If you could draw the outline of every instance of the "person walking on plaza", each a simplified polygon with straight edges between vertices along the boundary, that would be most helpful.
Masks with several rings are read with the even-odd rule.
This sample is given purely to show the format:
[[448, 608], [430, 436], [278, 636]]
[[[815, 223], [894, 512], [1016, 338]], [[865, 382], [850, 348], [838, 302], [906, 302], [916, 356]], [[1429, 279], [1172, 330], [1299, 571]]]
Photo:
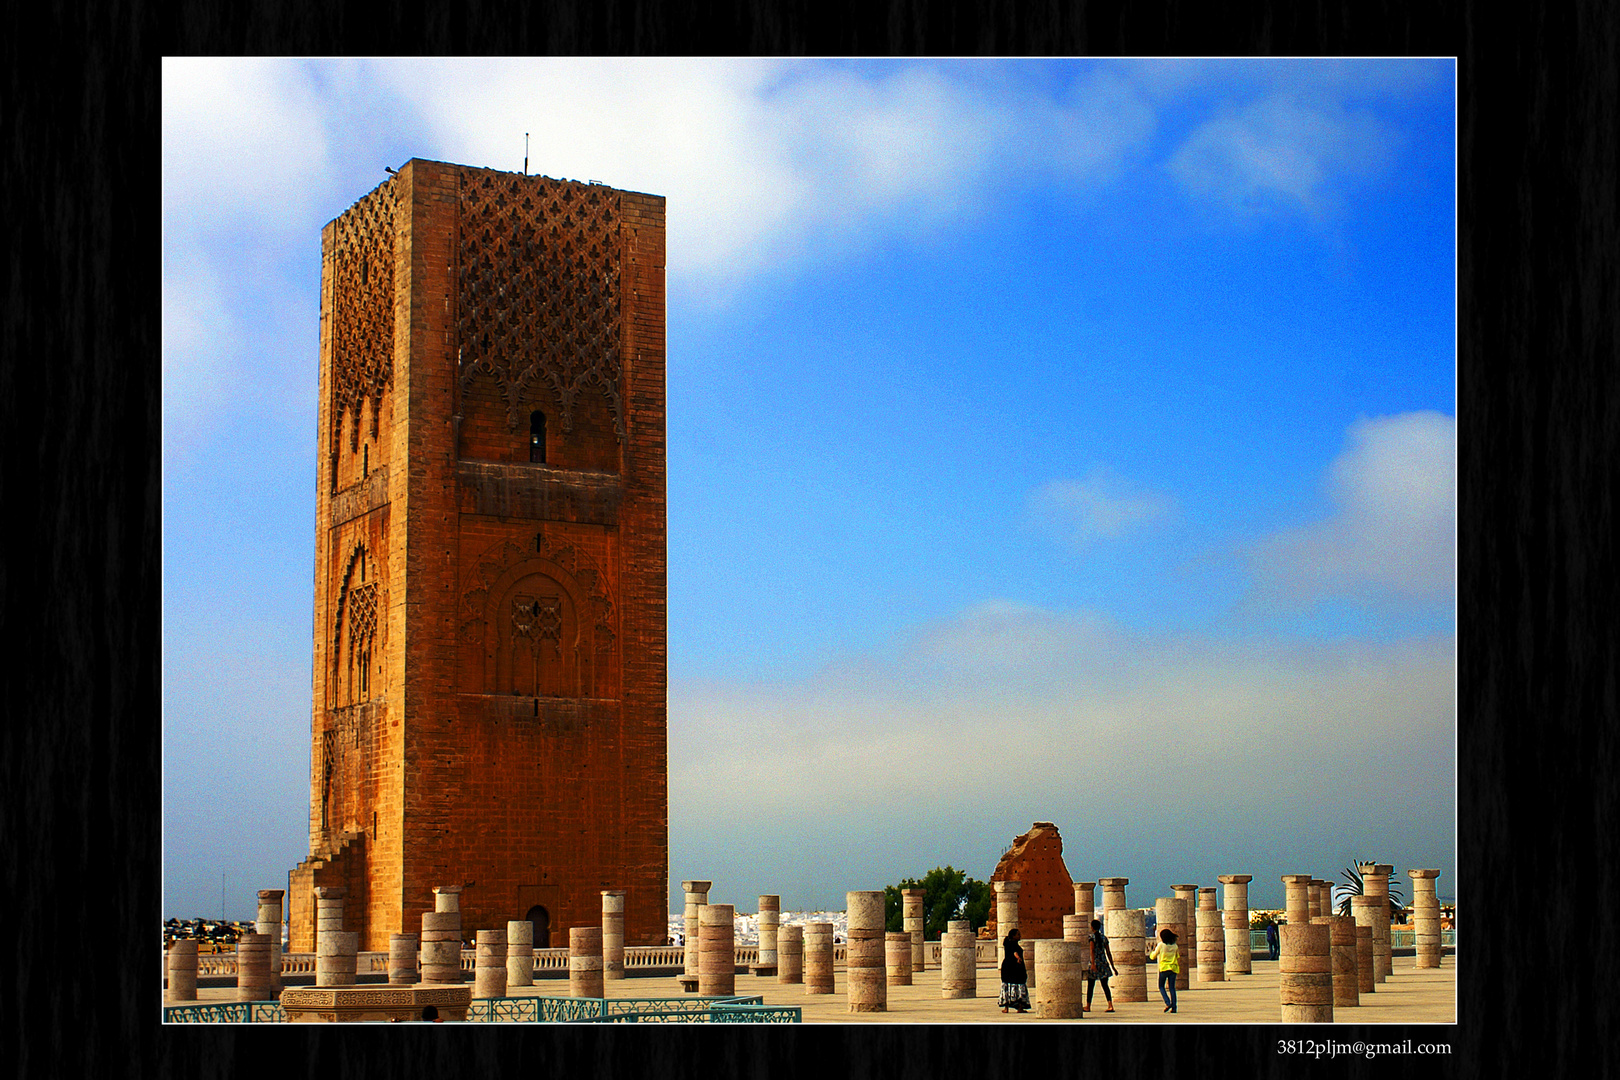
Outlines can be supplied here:
[[1084, 1011], [1091, 1011], [1091, 1003], [1096, 985], [1100, 981], [1103, 988], [1107, 1005], [1106, 1012], [1115, 1012], [1108, 980], [1118, 971], [1113, 962], [1109, 942], [1103, 931], [1103, 923], [1099, 920], [1093, 920], [1091, 924], [1092, 931], [1090, 937], [1092, 949], [1092, 961], [1087, 977], [1086, 1000], [1082, 1007]]
[[1159, 931], [1159, 941], [1147, 955], [1147, 959], [1157, 959], [1159, 970], [1159, 990], [1165, 1003], [1164, 1012], [1177, 1013], [1176, 978], [1180, 971], [1180, 952], [1175, 933], [1167, 928]]
[[1019, 931], [1015, 927], [1009, 931], [1004, 939], [1005, 956], [1000, 969], [1002, 986], [999, 1001], [1003, 1013], [1007, 1012], [1009, 1007], [1020, 1013], [1027, 1012], [1030, 1007], [1027, 984], [1027, 972], [1023, 958], [1023, 951], [1019, 941]]
[[1267, 944], [1270, 960], [1278, 960], [1280, 952], [1279, 932], [1275, 921], [1268, 921], [1265, 930]]

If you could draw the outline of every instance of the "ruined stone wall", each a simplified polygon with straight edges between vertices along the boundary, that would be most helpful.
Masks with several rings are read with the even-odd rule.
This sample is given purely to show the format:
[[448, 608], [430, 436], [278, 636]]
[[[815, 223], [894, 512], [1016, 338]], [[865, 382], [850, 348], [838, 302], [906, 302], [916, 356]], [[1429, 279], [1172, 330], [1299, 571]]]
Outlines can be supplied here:
[[[1035, 822], [1030, 830], [1018, 837], [1000, 859], [989, 881], [1018, 881], [1022, 883], [1017, 898], [1021, 938], [1063, 938], [1063, 916], [1075, 912], [1073, 883], [1062, 857], [1062, 840], [1056, 825], [1049, 822]], [[996, 925], [996, 913], [992, 904], [988, 926], [991, 935], [999, 940], [1006, 930]]]

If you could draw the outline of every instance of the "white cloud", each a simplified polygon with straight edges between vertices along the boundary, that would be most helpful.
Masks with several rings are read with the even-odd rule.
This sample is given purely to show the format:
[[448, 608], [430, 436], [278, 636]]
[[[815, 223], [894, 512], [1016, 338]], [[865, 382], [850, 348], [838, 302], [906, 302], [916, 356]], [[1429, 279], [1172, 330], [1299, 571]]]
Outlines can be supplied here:
[[166, 449], [182, 449], [207, 421], [222, 393], [229, 394], [229, 384], [236, 376], [228, 343], [236, 338], [235, 324], [226, 310], [224, 291], [211, 264], [191, 245], [165, 251], [163, 300], [162, 385]]
[[[301, 340], [313, 344], [316, 335], [309, 322], [282, 317], [273, 332], [262, 325], [280, 316], [307, 315], [309, 306], [288, 298], [297, 285], [286, 279], [281, 268], [292, 252], [319, 252], [319, 225], [336, 215], [323, 203], [331, 183], [326, 106], [304, 65], [289, 60], [168, 58], [163, 65], [163, 348], [165, 454], [173, 460], [186, 459], [228, 412], [225, 403], [259, 397], [253, 357]], [[257, 328], [246, 325], [250, 313], [261, 322]]]
[[758, 272], [868, 243], [873, 235], [931, 229], [973, 215], [999, 185], [1024, 182], [1032, 168], [1088, 180], [1104, 178], [1153, 130], [1153, 111], [1120, 80], [1098, 75], [1056, 96], [978, 75], [978, 65], [901, 65], [873, 74], [820, 63], [767, 60], [566, 60], [387, 62], [369, 69], [426, 118], [433, 142], [450, 159], [502, 168], [520, 167], [523, 132], [531, 133], [530, 171], [655, 192], [668, 198], [670, 266], [701, 292], [722, 296]]
[[908, 647], [907, 658], [922, 665], [937, 665], [952, 671], [987, 670], [1000, 672], [1037, 669], [1065, 663], [1076, 653], [1084, 651], [1095, 657], [1114, 643], [1120, 632], [1095, 614], [1065, 615], [1046, 611], [1032, 605], [1003, 600], [991, 600], [970, 607], [955, 618], [922, 629]]
[[303, 221], [324, 193], [310, 181], [330, 169], [326, 124], [331, 104], [320, 97], [305, 65], [285, 60], [249, 58], [166, 58], [163, 65], [162, 150], [164, 225], [167, 240], [175, 235], [196, 236], [236, 226], [262, 230], [271, 225]]
[[1025, 516], [1035, 526], [1065, 543], [1078, 546], [1100, 539], [1112, 539], [1168, 519], [1176, 512], [1176, 502], [1172, 496], [1142, 489], [1105, 466], [1098, 466], [1082, 479], [1061, 479], [1048, 482], [1030, 495]]
[[1347, 184], [1383, 173], [1392, 161], [1396, 134], [1366, 110], [1352, 111], [1332, 102], [1303, 100], [1281, 92], [1255, 101], [1241, 108], [1225, 110], [1196, 129], [1168, 161], [1167, 169], [1190, 193], [1247, 214], [1280, 208], [1301, 211], [1313, 218], [1321, 218], [1336, 210]]
[[1251, 565], [1260, 593], [1268, 599], [1310, 603], [1330, 596], [1363, 593], [1404, 600], [1448, 600], [1455, 589], [1456, 495], [1455, 419], [1435, 412], [1418, 412], [1356, 421], [1348, 432], [1347, 446], [1330, 467], [1327, 489], [1335, 512], [1325, 520], [1268, 537], [1251, 549]]
[[[1454, 640], [1449, 636], [1390, 644], [1345, 641], [1317, 644], [1272, 639], [1242, 643], [1126, 633], [1091, 615], [1066, 615], [1004, 601], [980, 606], [918, 635], [914, 648], [893, 664], [868, 664], [854, 683], [832, 672], [789, 684], [675, 686], [671, 696], [671, 800], [697, 819], [753, 815], [773, 823], [814, 815], [836, 832], [841, 821], [923, 804], [938, 821], [968, 811], [1014, 760], [1019, 785], [1056, 820], [1084, 819], [1097, 792], [1074, 778], [1111, 773], [1119, 778], [1105, 793], [1110, 815], [1131, 818], [1158, 814], [1153, 761], [1162, 753], [1183, 764], [1175, 770], [1175, 803], [1221, 820], [1281, 817], [1308, 788], [1314, 798], [1374, 769], [1450, 800], [1454, 719]], [[1006, 658], [1027, 648], [1042, 654], [1038, 665], [1008, 664]], [[949, 668], [911, 662], [919, 655], [949, 659]], [[1390, 755], [1396, 745], [1415, 749], [1411, 755]]]

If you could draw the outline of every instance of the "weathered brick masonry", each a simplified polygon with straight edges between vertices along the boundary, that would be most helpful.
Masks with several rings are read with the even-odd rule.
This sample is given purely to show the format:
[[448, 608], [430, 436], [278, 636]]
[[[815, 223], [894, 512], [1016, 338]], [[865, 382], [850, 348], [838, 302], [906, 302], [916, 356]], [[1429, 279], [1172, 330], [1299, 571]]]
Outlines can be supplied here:
[[472, 882], [460, 896], [464, 934], [534, 917], [537, 944], [566, 941], [568, 927], [599, 925], [602, 888], [626, 888], [626, 944], [658, 944], [666, 933], [667, 850], [664, 198], [603, 187], [413, 159], [323, 230], [310, 824], [311, 858], [289, 874], [291, 949], [313, 948], [313, 887], [348, 886], [345, 920], [367, 950], [387, 950], [390, 933], [417, 932], [436, 885]]

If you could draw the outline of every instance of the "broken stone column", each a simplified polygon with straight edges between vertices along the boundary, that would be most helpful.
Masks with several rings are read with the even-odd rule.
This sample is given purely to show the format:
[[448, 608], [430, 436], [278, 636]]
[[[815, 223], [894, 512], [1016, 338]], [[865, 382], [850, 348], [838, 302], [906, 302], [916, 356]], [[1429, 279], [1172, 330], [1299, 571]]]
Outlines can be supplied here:
[[424, 912], [421, 917], [421, 981], [425, 984], [459, 984], [465, 981], [460, 959], [462, 948], [460, 915], [458, 907], [448, 911]]
[[507, 982], [509, 987], [533, 986], [533, 948], [534, 928], [531, 920], [517, 920], [507, 922]]
[[[1386, 898], [1370, 896], [1364, 893], [1351, 896], [1352, 917], [1358, 925], [1368, 930], [1370, 939], [1372, 979], [1375, 984], [1383, 981], [1383, 975], [1378, 964], [1378, 925], [1381, 921], [1387, 925], [1388, 917], [1388, 903]], [[1362, 992], [1369, 992], [1363, 987]]]
[[1033, 1004], [1037, 1015], [1044, 1018], [1079, 1019], [1083, 1017], [1083, 1006], [1085, 974], [1089, 964], [1089, 945], [1069, 940], [1038, 939], [1032, 951], [1035, 961], [1031, 967], [1040, 969], [1040, 978], [1035, 990]]
[[846, 976], [848, 1007], [849, 1012], [885, 1012], [887, 1001], [885, 971], [885, 916], [884, 893], [880, 891], [851, 891], [846, 894], [847, 908]]
[[243, 933], [237, 941], [237, 1001], [253, 1002], [271, 1000], [271, 935], [259, 933]]
[[1213, 886], [1198, 889], [1198, 904], [1195, 917], [1196, 949], [1199, 961], [1198, 968], [1200, 982], [1225, 981], [1225, 941], [1222, 914], [1216, 904], [1216, 890]]
[[729, 996], [735, 993], [736, 948], [735, 941], [735, 906], [727, 904], [703, 904], [699, 910], [699, 950], [698, 993], [705, 996]]
[[804, 926], [804, 978], [805, 992], [809, 994], [830, 994], [834, 991], [833, 924], [829, 922], [810, 922]]
[[778, 937], [780, 918], [780, 895], [761, 895], [758, 899], [758, 953], [757, 964], [752, 967], [755, 975], [776, 975], [778, 963]]
[[777, 964], [779, 981], [784, 984], [803, 984], [803, 967], [804, 927], [800, 925], [788, 925], [780, 927], [778, 934]]
[[1363, 890], [1366, 895], [1380, 897], [1383, 901], [1381, 917], [1375, 920], [1373, 928], [1375, 967], [1380, 982], [1393, 973], [1390, 930], [1390, 904], [1388, 892], [1388, 880], [1394, 868], [1392, 864], [1367, 863], [1357, 867], [1363, 878]]
[[1281, 879], [1285, 887], [1285, 922], [1294, 925], [1309, 925], [1311, 917], [1309, 904], [1310, 884], [1310, 875], [1283, 875]]
[[1326, 915], [1313, 920], [1314, 924], [1328, 926], [1330, 938], [1329, 945], [1333, 1003], [1336, 1007], [1348, 1007], [1359, 1006], [1358, 977], [1356, 963], [1356, 924], [1351, 916]]
[[1105, 931], [1118, 972], [1117, 981], [1112, 983], [1115, 1000], [1121, 1002], [1143, 1002], [1148, 1001], [1144, 951], [1145, 931], [1145, 914], [1139, 909], [1109, 909], [1105, 906], [1104, 919]]
[[1282, 1023], [1318, 1023], [1333, 1021], [1333, 992], [1330, 950], [1330, 932], [1327, 924], [1297, 923], [1291, 920], [1280, 928], [1279, 986]]
[[1441, 959], [1440, 912], [1435, 882], [1441, 871], [1434, 869], [1411, 869], [1406, 872], [1412, 880], [1412, 886], [1415, 951], [1414, 967], [1419, 968], [1439, 968]]
[[[1358, 922], [1355, 927], [1358, 988], [1359, 995], [1373, 993], [1376, 987], [1371, 927]], [[1353, 906], [1357, 897], [1352, 897]]]
[[342, 887], [317, 887], [315, 891], [317, 940], [316, 949], [316, 985], [322, 987], [356, 985], [358, 932], [343, 932], [344, 899], [347, 891]]
[[356, 984], [358, 946], [358, 932], [328, 931], [318, 936], [316, 954], [316, 985], [321, 987], [352, 986]]
[[707, 903], [708, 892], [712, 886], [712, 881], [689, 880], [681, 882], [685, 896], [684, 921], [684, 975], [695, 980], [699, 973], [699, 909]]
[[1095, 882], [1073, 882], [1075, 900], [1074, 913], [1084, 919], [1089, 933], [1089, 924], [1095, 917]]
[[912, 937], [907, 931], [886, 932], [885, 939], [885, 950], [887, 985], [912, 985]]
[[1067, 914], [1063, 916], [1063, 940], [1070, 941], [1089, 941], [1091, 915]]
[[[1185, 903], [1184, 932], [1178, 932], [1178, 940], [1182, 957], [1183, 974], [1190, 975], [1190, 971], [1198, 966], [1196, 939], [1196, 928], [1198, 904], [1198, 886], [1194, 884], [1171, 885], [1174, 896]], [[1178, 983], [1178, 990], [1182, 988]]]
[[343, 930], [344, 899], [346, 895], [346, 889], [342, 887], [330, 887], [324, 886], [313, 889], [316, 899], [316, 921], [317, 939], [322, 931], [339, 931]]
[[255, 932], [271, 937], [269, 1000], [278, 999], [283, 985], [282, 972], [282, 904], [284, 889], [258, 890], [257, 897], [258, 903], [256, 917]]
[[603, 976], [605, 980], [622, 980], [625, 976], [625, 903], [626, 889], [601, 890], [601, 924], [603, 944]]
[[991, 883], [995, 898], [996, 922], [996, 932], [998, 939], [1004, 941], [1009, 931], [1018, 927], [1018, 895], [1022, 882], [1014, 881], [998, 881]]
[[[1103, 911], [1105, 915], [1110, 911], [1122, 910], [1126, 909], [1126, 900], [1125, 887], [1129, 881], [1127, 877], [1100, 878], [1098, 883], [1102, 889]], [[1107, 931], [1107, 922], [1105, 917], [1105, 932], [1112, 938], [1111, 932]]]
[[502, 929], [476, 930], [474, 982], [472, 994], [473, 998], [497, 998], [506, 996], [507, 986], [507, 950], [506, 931]]
[[[569, 995], [576, 997], [605, 998], [605, 989], [603, 972], [602, 931], [600, 926], [569, 927]], [[724, 993], [731, 994], [729, 987]], [[731, 925], [728, 918], [727, 927]]]
[[388, 976], [390, 985], [414, 985], [419, 979], [417, 963], [418, 937], [414, 934], [392, 933], [390, 937]]
[[463, 885], [446, 885], [434, 887], [433, 891], [435, 895], [435, 911], [441, 913], [459, 913], [459, 896], [464, 887]]
[[1185, 961], [1190, 950], [1189, 945], [1190, 936], [1187, 932], [1187, 910], [1185, 901], [1177, 897], [1165, 898], [1156, 898], [1155, 908], [1156, 922], [1155, 940], [1164, 929], [1174, 932], [1182, 961], [1176, 977], [1177, 992], [1190, 988], [1190, 965]]
[[1319, 880], [1312, 877], [1305, 882], [1305, 894], [1307, 914], [1308, 919], [1313, 920], [1323, 914], [1321, 909], [1319, 888], [1321, 884]]
[[925, 970], [924, 930], [924, 890], [918, 888], [902, 889], [903, 917], [903, 929], [912, 937], [912, 968], [913, 972]]
[[947, 930], [941, 939], [941, 997], [945, 999], [976, 998], [977, 967], [976, 956], [976, 941], [967, 920], [954, 920], [947, 923]]
[[166, 956], [168, 982], [164, 1000], [170, 1004], [197, 1001], [198, 955], [198, 942], [194, 939], [175, 939], [170, 943]]
[[1225, 971], [1227, 975], [1252, 974], [1252, 951], [1249, 922], [1250, 918], [1246, 885], [1253, 879], [1250, 874], [1219, 875], [1218, 880], [1225, 886], [1222, 918], [1225, 941]]

